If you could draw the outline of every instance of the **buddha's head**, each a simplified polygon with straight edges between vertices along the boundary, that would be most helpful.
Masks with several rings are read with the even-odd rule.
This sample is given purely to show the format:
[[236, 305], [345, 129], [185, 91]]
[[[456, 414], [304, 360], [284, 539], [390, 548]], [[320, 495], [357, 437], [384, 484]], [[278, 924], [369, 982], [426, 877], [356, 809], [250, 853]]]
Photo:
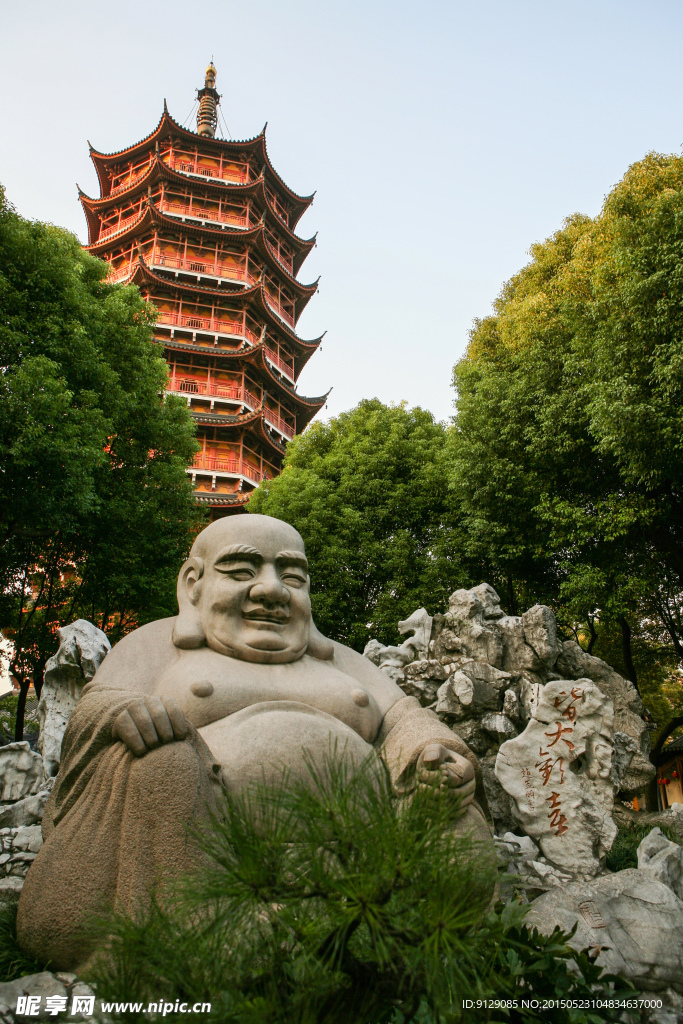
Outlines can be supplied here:
[[307, 562], [302, 538], [292, 526], [280, 520], [266, 516], [247, 514], [217, 520], [199, 534], [179, 575], [177, 592], [180, 611], [174, 630], [174, 643], [181, 648], [207, 646], [223, 654], [247, 661], [269, 664], [292, 662], [301, 657], [309, 646], [312, 625]]

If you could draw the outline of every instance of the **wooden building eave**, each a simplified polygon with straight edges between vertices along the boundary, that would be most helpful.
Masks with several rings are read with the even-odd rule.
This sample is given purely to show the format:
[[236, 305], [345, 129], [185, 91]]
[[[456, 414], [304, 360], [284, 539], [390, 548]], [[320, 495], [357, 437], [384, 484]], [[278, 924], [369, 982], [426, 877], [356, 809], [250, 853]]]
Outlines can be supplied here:
[[277, 190], [282, 191], [292, 206], [293, 228], [312, 202], [316, 193], [306, 196], [302, 196], [294, 192], [284, 181], [272, 165], [268, 154], [265, 136], [267, 124], [258, 135], [248, 140], [222, 140], [199, 135], [184, 127], [174, 120], [164, 104], [164, 111], [155, 129], [146, 137], [129, 147], [112, 153], [104, 153], [95, 149], [90, 144], [90, 154], [97, 172], [102, 196], [109, 195], [111, 178], [109, 171], [110, 166], [126, 159], [132, 162], [150, 149], [155, 142], [171, 136], [199, 145], [208, 152], [227, 153], [233, 160], [239, 160], [241, 152], [260, 158]]
[[264, 224], [262, 222], [247, 230], [217, 228], [189, 221], [181, 221], [162, 212], [151, 200], [146, 200], [145, 209], [121, 231], [83, 247], [90, 253], [101, 257], [104, 253], [129, 241], [134, 240], [140, 229], [148, 226], [165, 227], [174, 231], [180, 230], [190, 236], [204, 235], [217, 240], [233, 242], [237, 245], [251, 245], [264, 258], [271, 270], [295, 291], [297, 305], [301, 304], [302, 311], [318, 289], [319, 279], [309, 284], [305, 284], [292, 275], [274, 256], [267, 242]]
[[229, 298], [231, 302], [243, 302], [246, 309], [251, 302], [276, 333], [279, 332], [296, 346], [313, 351], [321, 342], [323, 335], [312, 341], [306, 341], [300, 338], [290, 326], [272, 311], [265, 297], [265, 287], [260, 281], [249, 287], [232, 286], [228, 283], [221, 287], [213, 288], [197, 284], [187, 284], [178, 280], [165, 277], [157, 273], [149, 267], [143, 257], [139, 255], [135, 268], [127, 282], [139, 284], [143, 281], [169, 287], [173, 291], [186, 295]]
[[214, 494], [206, 492], [194, 492], [194, 497], [197, 504], [206, 505], [213, 507], [224, 507], [245, 506], [248, 502], [253, 491], [248, 491], [244, 492], [233, 492], [229, 494]]
[[266, 192], [263, 176], [245, 184], [217, 182], [209, 178], [199, 181], [171, 168], [157, 154], [145, 175], [139, 179], [127, 190], [122, 191], [113, 197], [109, 194], [96, 198], [89, 197], [78, 187], [79, 197], [88, 221], [89, 239], [95, 238], [99, 233], [99, 222], [91, 219], [120, 204], [123, 198], [130, 200], [147, 192], [149, 186], [162, 179], [183, 186], [194, 183], [221, 198], [227, 195], [239, 199], [256, 197], [264, 211], [268, 212], [266, 223], [274, 232], [282, 235], [295, 252], [294, 263], [295, 275], [316, 243], [318, 233], [307, 239], [301, 238], [278, 216]]

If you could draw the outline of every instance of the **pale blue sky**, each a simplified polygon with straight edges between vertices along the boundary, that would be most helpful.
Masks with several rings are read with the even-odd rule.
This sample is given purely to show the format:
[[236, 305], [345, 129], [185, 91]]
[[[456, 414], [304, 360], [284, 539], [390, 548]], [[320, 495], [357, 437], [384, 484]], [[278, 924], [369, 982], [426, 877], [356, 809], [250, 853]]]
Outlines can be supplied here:
[[294, 190], [318, 195], [299, 228], [306, 237], [317, 230], [319, 242], [299, 275], [305, 282], [321, 276], [320, 289], [298, 324], [304, 338], [328, 330], [323, 346], [300, 377], [300, 391], [313, 396], [334, 387], [325, 416], [352, 407], [364, 396], [420, 404], [445, 419], [452, 411], [451, 368], [464, 349], [472, 319], [486, 315], [503, 282], [526, 262], [529, 245], [553, 232], [572, 211], [596, 214], [606, 193], [630, 164], [650, 149], [677, 153], [683, 140], [683, 4], [678, 0], [563, 2], [426, 0], [422, 2], [225, 0], [209, 3], [149, 0], [0, 2], [1, 93], [0, 178], [20, 213], [66, 226], [85, 240], [85, 223], [76, 196], [76, 180], [91, 195], [98, 194], [86, 140], [105, 152], [123, 148], [149, 133], [156, 126], [166, 96], [171, 114], [182, 123], [190, 110], [208, 59], [214, 55], [223, 114], [233, 138], [252, 137], [268, 120], [268, 147], [273, 164]]

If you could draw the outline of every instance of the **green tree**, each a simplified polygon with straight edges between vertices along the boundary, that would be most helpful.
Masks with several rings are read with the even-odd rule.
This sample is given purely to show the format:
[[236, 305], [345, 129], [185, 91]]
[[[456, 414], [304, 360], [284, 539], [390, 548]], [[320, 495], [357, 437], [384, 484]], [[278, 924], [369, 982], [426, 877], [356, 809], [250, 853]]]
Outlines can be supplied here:
[[467, 555], [487, 559], [511, 607], [542, 599], [554, 605], [567, 627], [598, 653], [614, 650], [619, 636], [619, 668], [646, 688], [664, 680], [683, 653], [682, 607], [683, 585], [683, 404], [683, 157], [651, 154], [631, 168], [607, 198], [598, 217], [571, 216], [553, 237], [531, 248], [532, 261], [503, 288], [492, 316], [475, 324], [466, 356], [454, 368], [457, 414], [450, 445], [451, 484], [467, 535]]
[[200, 521], [185, 470], [195, 451], [193, 422], [181, 400], [163, 397], [167, 373], [165, 362], [152, 340], [153, 315], [136, 288], [106, 285], [107, 265], [83, 252], [77, 239], [64, 230], [22, 219], [0, 194], [0, 628], [15, 644], [13, 671], [21, 686], [22, 699], [17, 715], [17, 736], [23, 733], [23, 702], [32, 677], [39, 693], [45, 661], [55, 650], [55, 628], [82, 615], [118, 636], [134, 625], [174, 610], [174, 576]]
[[361, 402], [356, 408], [324, 423], [316, 422], [289, 444], [282, 475], [259, 486], [250, 502], [248, 510], [281, 518], [298, 528], [306, 544], [312, 582], [314, 618], [322, 632], [360, 650], [372, 635], [387, 643], [396, 640], [396, 622], [426, 602], [430, 610], [438, 610], [465, 577], [457, 559], [457, 527], [450, 513], [444, 453], [447, 429], [424, 410], [385, 405], [374, 399]]
[[[331, 760], [325, 769], [312, 771], [312, 781], [294, 783], [285, 773], [284, 784], [229, 799], [199, 840], [208, 860], [198, 876], [179, 882], [133, 919], [120, 915], [102, 921], [108, 952], [98, 961], [94, 957], [89, 974], [101, 999], [116, 1001], [122, 992], [143, 1007], [163, 996], [167, 1020], [181, 1020], [177, 1004], [208, 1003], [207, 1020], [224, 1024], [410, 1024], [452, 1024], [467, 1020], [536, 1024], [548, 1019], [546, 1005], [554, 1000], [553, 1020], [561, 1024], [596, 1024], [619, 1019], [620, 1009], [590, 1010], [591, 1000], [631, 996], [630, 984], [602, 974], [590, 951], [575, 952], [558, 928], [547, 937], [524, 925], [525, 906], [489, 907], [496, 874], [492, 848], [454, 833], [451, 801], [420, 790], [399, 801], [392, 793], [388, 777], [369, 768], [356, 774]], [[19, 959], [8, 920], [5, 962], [11, 971]], [[464, 999], [487, 1001], [476, 1012], [462, 1004]], [[124, 1014], [124, 1019], [145, 1021], [145, 1012]]]

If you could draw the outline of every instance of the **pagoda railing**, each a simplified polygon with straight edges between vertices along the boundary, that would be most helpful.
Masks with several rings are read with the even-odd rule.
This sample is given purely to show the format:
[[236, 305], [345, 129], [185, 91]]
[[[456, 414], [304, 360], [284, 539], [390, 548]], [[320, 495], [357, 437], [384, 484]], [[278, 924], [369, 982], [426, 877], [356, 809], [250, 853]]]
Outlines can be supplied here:
[[100, 232], [97, 242], [100, 242], [117, 234], [127, 229], [126, 228], [140, 217], [140, 211], [121, 221], [117, 225]]
[[294, 317], [281, 306], [266, 292], [266, 300], [268, 305], [275, 314], [291, 327], [294, 328], [295, 324]]
[[253, 284], [253, 278], [247, 273], [234, 267], [216, 262], [207, 262], [200, 260], [192, 260], [158, 254], [152, 255], [151, 264], [155, 266], [182, 270], [197, 274], [236, 280], [249, 285]]
[[214, 473], [223, 473], [243, 476], [258, 485], [265, 474], [242, 460], [236, 459], [212, 457], [199, 453], [194, 459], [191, 470], [204, 470]]
[[294, 371], [292, 366], [284, 361], [277, 353], [266, 345], [265, 350], [266, 358], [275, 365], [294, 383]]
[[264, 420], [284, 435], [290, 439], [293, 438], [295, 431], [289, 424], [270, 410], [266, 409], [264, 412]]
[[210, 318], [192, 315], [180, 315], [160, 310], [157, 321], [161, 323], [214, 334], [224, 334], [235, 337], [241, 337], [253, 344], [257, 344], [259, 340], [258, 336], [243, 324], [216, 318]]
[[[206, 396], [240, 402], [252, 411], [261, 404], [260, 400], [244, 387], [235, 387], [190, 379], [177, 379], [169, 381], [167, 390], [189, 395]], [[271, 410], [264, 409], [264, 417], [267, 422], [290, 440], [294, 435], [295, 431], [293, 427]]]
[[[254, 411], [261, 403], [253, 394], [243, 387], [235, 387], [190, 379], [176, 379], [168, 382], [167, 390], [188, 395], [205, 396], [239, 402]], [[293, 427], [271, 410], [264, 409], [264, 420], [289, 439], [294, 436], [295, 431]]]
[[110, 271], [106, 280], [110, 283], [115, 283], [132, 275], [134, 267], [130, 265], [129, 265]]
[[149, 169], [149, 164], [147, 164], [140, 172], [115, 186], [109, 193], [110, 197], [114, 197], [129, 188], [132, 187], [145, 177]]
[[246, 172], [240, 172], [224, 170], [222, 174], [219, 168], [212, 167], [190, 160], [182, 160], [178, 158], [174, 158], [169, 161], [169, 167], [173, 170], [179, 171], [186, 174], [191, 174], [196, 176], [243, 184], [248, 182], [248, 176]]
[[191, 379], [177, 379], [169, 382], [168, 389], [186, 394], [202, 396], [206, 395], [239, 402], [250, 407], [252, 411], [260, 405], [260, 400], [245, 388], [213, 383]]
[[246, 216], [241, 216], [210, 210], [204, 210], [181, 204], [162, 200], [159, 204], [159, 208], [162, 212], [166, 212], [175, 215], [179, 215], [201, 220], [210, 220], [233, 225], [237, 227], [244, 228], [248, 228], [248, 220]]
[[266, 239], [268, 248], [276, 260], [293, 276], [293, 260], [289, 259], [284, 256]]

